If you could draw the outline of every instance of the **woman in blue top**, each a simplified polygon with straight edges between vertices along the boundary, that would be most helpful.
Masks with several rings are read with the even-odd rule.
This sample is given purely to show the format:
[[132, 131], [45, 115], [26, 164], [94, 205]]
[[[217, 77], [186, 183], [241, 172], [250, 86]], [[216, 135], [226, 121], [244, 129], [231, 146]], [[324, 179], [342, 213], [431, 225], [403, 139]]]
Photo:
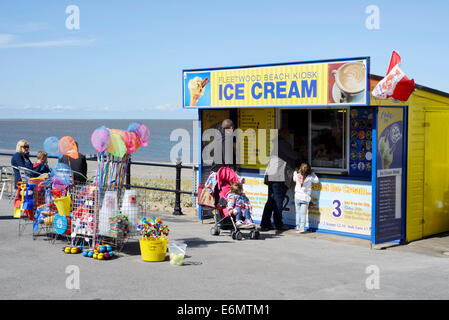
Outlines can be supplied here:
[[[16, 152], [13, 156], [11, 160], [11, 165], [15, 167], [24, 167], [24, 168], [32, 170], [33, 169], [33, 165], [29, 158], [29, 143], [25, 140], [21, 139], [23, 140], [19, 140], [16, 146]], [[19, 170], [15, 169], [14, 168], [15, 187], [17, 190], [17, 183], [22, 180], [20, 174]]]

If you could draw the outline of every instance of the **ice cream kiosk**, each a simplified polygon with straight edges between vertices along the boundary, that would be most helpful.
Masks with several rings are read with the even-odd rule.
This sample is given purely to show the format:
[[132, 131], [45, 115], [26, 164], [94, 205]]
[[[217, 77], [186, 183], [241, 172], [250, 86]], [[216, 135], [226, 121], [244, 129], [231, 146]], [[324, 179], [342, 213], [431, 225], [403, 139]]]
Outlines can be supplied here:
[[[182, 71], [183, 95], [183, 109], [197, 109], [201, 128], [199, 164], [201, 182], [205, 181], [210, 173], [210, 164], [203, 161], [207, 143], [212, 143], [210, 129], [218, 129], [223, 119], [232, 118], [236, 127], [238, 175], [245, 178], [244, 190], [253, 205], [253, 220], [259, 224], [268, 193], [264, 180], [264, 174], [273, 145], [272, 138], [276, 129], [287, 128], [290, 133], [290, 143], [298, 158], [311, 164], [320, 181], [313, 189], [306, 226], [311, 231], [354, 237], [370, 240], [374, 244], [385, 242], [408, 242], [433, 234], [449, 230], [449, 128], [449, 94], [418, 85], [407, 103], [374, 99], [370, 94], [373, 88], [382, 77], [370, 75], [370, 57], [351, 58], [203, 69], [188, 69]], [[287, 193], [283, 209], [283, 223], [295, 226], [294, 186]], [[200, 206], [199, 217], [203, 214]]]

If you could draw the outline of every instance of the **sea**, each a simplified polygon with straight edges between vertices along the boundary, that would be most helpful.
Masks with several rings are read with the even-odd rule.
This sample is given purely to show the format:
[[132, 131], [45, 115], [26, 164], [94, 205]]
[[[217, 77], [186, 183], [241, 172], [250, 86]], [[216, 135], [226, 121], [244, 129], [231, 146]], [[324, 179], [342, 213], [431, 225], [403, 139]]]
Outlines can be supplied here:
[[174, 130], [179, 129], [184, 129], [189, 133], [190, 141], [190, 150], [193, 150], [193, 130], [194, 120], [140, 120], [78, 119], [74, 120], [60, 119], [26, 119], [24, 120], [12, 119], [10, 120], [0, 120], [0, 152], [4, 153], [15, 152], [16, 143], [21, 139], [25, 139], [29, 142], [31, 155], [35, 155], [40, 150], [44, 150], [43, 143], [47, 137], [54, 136], [58, 138], [65, 136], [72, 136], [78, 143], [79, 147], [79, 151], [87, 156], [97, 154], [91, 143], [91, 136], [95, 129], [105, 125], [108, 128], [126, 130], [132, 122], [139, 122], [147, 126], [150, 132], [150, 136], [148, 142], [148, 146], [139, 148], [136, 152], [132, 154], [132, 160], [136, 161], [157, 162], [171, 162], [170, 155], [171, 149], [181, 141], [177, 134], [173, 135], [178, 139], [172, 141], [169, 139]]

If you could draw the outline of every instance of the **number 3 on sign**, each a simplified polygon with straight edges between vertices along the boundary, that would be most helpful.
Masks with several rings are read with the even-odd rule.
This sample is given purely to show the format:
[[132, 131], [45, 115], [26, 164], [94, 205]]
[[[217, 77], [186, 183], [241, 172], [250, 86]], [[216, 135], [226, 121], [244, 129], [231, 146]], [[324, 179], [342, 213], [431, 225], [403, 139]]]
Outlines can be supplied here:
[[341, 202], [338, 200], [334, 200], [333, 203], [334, 206], [335, 204], [334, 211], [333, 209], [332, 214], [336, 217], [340, 217], [342, 213], [340, 206], [341, 208]]

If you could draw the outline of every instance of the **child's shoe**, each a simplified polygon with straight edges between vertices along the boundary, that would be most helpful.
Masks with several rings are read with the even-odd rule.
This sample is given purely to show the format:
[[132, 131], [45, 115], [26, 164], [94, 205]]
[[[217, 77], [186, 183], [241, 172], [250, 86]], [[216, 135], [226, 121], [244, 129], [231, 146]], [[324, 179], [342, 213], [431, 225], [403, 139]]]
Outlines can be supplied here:
[[297, 225], [295, 229], [297, 231], [295, 231], [297, 234], [304, 233], [304, 230], [299, 227], [301, 226]]
[[245, 223], [245, 227], [248, 228], [253, 227], [254, 225], [254, 223], [250, 220], [246, 220]]
[[241, 220], [237, 220], [236, 222], [236, 226], [239, 227], [244, 225], [244, 222]]

